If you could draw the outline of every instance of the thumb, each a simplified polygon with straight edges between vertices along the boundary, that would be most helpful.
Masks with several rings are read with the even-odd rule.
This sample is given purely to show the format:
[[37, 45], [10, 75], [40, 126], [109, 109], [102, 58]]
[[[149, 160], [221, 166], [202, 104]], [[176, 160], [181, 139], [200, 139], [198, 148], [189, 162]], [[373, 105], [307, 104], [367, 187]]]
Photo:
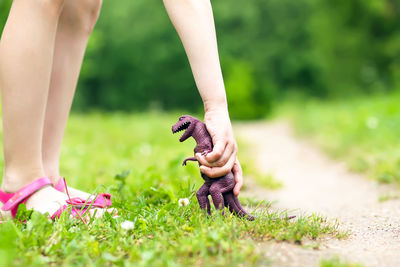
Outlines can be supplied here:
[[241, 166], [238, 160], [236, 158], [236, 161], [233, 167], [232, 172], [233, 172], [236, 183], [235, 187], [234, 187], [233, 191], [236, 196], [238, 196], [243, 185], [243, 174]]

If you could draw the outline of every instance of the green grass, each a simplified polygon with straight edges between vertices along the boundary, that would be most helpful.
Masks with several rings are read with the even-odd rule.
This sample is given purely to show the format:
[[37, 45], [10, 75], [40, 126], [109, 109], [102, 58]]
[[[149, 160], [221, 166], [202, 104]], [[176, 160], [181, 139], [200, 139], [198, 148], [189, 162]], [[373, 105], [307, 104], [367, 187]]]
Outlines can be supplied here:
[[290, 117], [299, 133], [310, 137], [314, 141], [333, 156], [346, 161], [351, 170], [366, 173], [371, 177], [381, 182], [388, 183], [394, 182], [400, 184], [400, 144], [399, 140], [400, 128], [400, 95], [394, 94], [385, 96], [374, 96], [330, 102], [313, 100], [295, 104], [291, 103], [283, 107], [278, 114]]
[[362, 267], [363, 265], [357, 263], [353, 263], [346, 261], [342, 260], [338, 257], [333, 257], [333, 258], [321, 260], [320, 265], [320, 267]]
[[[94, 220], [89, 226], [64, 217], [54, 223], [41, 214], [33, 213], [27, 217], [26, 223], [7, 221], [0, 225], [0, 262], [4, 265], [41, 265], [45, 264], [62, 265], [108, 265], [167, 266], [200, 265], [221, 266], [256, 265], [270, 262], [261, 252], [257, 252], [257, 243], [269, 240], [283, 241], [301, 244], [305, 240], [317, 240], [321, 236], [339, 236], [336, 224], [318, 216], [301, 217], [296, 220], [284, 220], [285, 213], [271, 212], [267, 206], [252, 199], [241, 199], [258, 218], [251, 222], [231, 216], [216, 215], [209, 217], [199, 210], [194, 191], [203, 183], [195, 163], [185, 167], [180, 166], [183, 158], [192, 154], [194, 143], [190, 141], [180, 144], [177, 137], [171, 134], [171, 126], [178, 116], [157, 113], [133, 115], [123, 114], [94, 114], [85, 115], [73, 115], [69, 123], [63, 148], [61, 165], [62, 173], [67, 179], [68, 184], [92, 192], [96, 187], [98, 192], [107, 191], [112, 192], [114, 206], [118, 208], [120, 217], [114, 218], [107, 216], [102, 219]], [[120, 226], [123, 221], [132, 221], [134, 228], [126, 231]], [[189, 198], [190, 202], [188, 206], [178, 206], [179, 198]], [[20, 215], [28, 216], [29, 212], [24, 212]]]

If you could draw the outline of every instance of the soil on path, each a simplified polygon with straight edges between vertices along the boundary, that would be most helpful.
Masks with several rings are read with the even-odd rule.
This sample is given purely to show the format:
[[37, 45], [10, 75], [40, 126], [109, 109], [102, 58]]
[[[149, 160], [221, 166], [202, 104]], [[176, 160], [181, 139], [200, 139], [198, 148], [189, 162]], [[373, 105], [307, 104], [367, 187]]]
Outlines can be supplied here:
[[400, 199], [379, 202], [379, 197], [391, 190], [396, 190], [386, 186], [380, 185], [360, 175], [349, 172], [344, 163], [334, 161], [326, 156], [310, 142], [296, 138], [293, 134], [289, 124], [284, 122], [263, 123], [245, 123], [235, 125], [236, 135], [249, 145], [257, 165], [261, 172], [272, 174], [275, 178], [283, 183], [283, 187], [279, 190], [271, 191], [262, 189], [249, 179], [245, 181], [247, 189], [243, 194], [273, 202], [273, 207], [291, 210], [290, 214], [305, 214], [318, 213], [333, 219], [337, 218], [341, 229], [349, 230], [349, 236], [344, 240], [331, 239], [324, 241], [318, 249], [309, 249], [283, 242], [279, 243], [272, 243], [267, 246], [260, 244], [260, 249], [264, 249], [268, 257], [273, 259], [273, 266], [318, 266], [321, 259], [328, 259], [334, 256], [338, 256], [342, 259], [362, 264], [366, 266], [400, 266]]

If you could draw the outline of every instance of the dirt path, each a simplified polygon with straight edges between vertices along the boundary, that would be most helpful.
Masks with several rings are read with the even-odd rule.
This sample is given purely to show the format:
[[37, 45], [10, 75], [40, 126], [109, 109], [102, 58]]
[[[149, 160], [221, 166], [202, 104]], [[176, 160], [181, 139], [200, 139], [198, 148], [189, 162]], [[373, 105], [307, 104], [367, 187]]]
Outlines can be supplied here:
[[341, 259], [364, 264], [366, 266], [400, 266], [400, 200], [378, 201], [380, 195], [388, 192], [390, 188], [382, 186], [360, 175], [349, 172], [343, 163], [334, 161], [326, 156], [310, 143], [294, 137], [290, 127], [285, 122], [274, 122], [270, 123], [252, 123], [235, 125], [237, 136], [249, 143], [260, 171], [273, 174], [275, 178], [283, 182], [283, 188], [276, 191], [270, 191], [262, 189], [251, 181], [245, 181], [248, 188], [247, 194], [270, 201], [276, 201], [275, 207], [292, 210], [291, 214], [310, 214], [314, 211], [330, 218], [337, 218], [342, 229], [350, 230], [349, 238], [345, 240], [326, 240], [318, 250], [308, 249], [285, 243], [274, 243], [266, 249], [266, 254], [274, 259], [274, 266], [317, 266], [321, 258], [329, 258], [337, 254]]

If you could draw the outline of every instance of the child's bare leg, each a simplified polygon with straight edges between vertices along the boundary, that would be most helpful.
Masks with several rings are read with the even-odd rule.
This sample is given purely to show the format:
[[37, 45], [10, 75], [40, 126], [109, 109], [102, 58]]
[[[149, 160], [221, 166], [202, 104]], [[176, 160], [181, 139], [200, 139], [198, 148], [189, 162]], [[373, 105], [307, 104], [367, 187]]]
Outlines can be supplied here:
[[[64, 4], [64, 0], [14, 0], [0, 43], [0, 84], [2, 95], [3, 125], [4, 158], [5, 162], [4, 173], [1, 187], [3, 191], [14, 192], [38, 178], [45, 176], [42, 161], [42, 139], [45, 111], [53, 59], [54, 44], [58, 18]], [[46, 187], [33, 195], [26, 203], [28, 208], [32, 208], [40, 211], [52, 213], [59, 208], [60, 204], [64, 203], [65, 195], [58, 192], [53, 187]]]
[[[101, 0], [67, 0], [61, 14], [57, 30], [53, 65], [45, 119], [42, 148], [43, 154], [43, 164], [46, 175], [51, 178], [55, 184], [60, 176], [59, 165], [61, 146], [65, 128], [78, 79], [81, 66], [89, 36], [97, 20], [100, 10], [101, 4]], [[88, 197], [88, 194], [69, 187], [71, 196], [76, 196], [84, 198]]]

